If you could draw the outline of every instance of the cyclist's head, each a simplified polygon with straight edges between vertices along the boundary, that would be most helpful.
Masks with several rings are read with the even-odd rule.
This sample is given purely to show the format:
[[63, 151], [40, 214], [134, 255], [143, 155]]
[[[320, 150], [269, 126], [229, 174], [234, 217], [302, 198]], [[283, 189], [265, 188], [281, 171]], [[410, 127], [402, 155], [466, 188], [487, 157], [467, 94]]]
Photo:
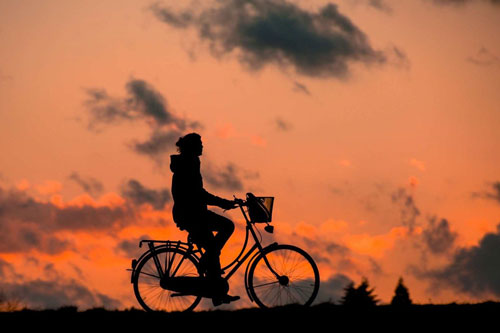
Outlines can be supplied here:
[[200, 135], [196, 133], [190, 133], [180, 138], [175, 145], [178, 147], [178, 151], [183, 155], [192, 155], [201, 156], [203, 147]]

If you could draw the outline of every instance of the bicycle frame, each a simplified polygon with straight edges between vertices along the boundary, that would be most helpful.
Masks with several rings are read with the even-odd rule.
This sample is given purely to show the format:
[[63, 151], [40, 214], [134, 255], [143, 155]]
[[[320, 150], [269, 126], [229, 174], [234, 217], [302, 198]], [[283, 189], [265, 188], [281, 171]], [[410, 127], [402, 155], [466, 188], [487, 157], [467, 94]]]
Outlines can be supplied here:
[[[236, 263], [236, 266], [224, 277], [227, 281], [251, 255], [254, 251], [258, 249], [258, 252], [254, 254], [254, 255], [248, 263], [245, 275], [245, 284], [246, 282], [246, 278], [249, 266], [253, 260], [259, 253], [264, 254], [264, 249], [254, 229], [253, 224], [248, 217], [244, 209], [243, 210], [243, 205], [239, 204], [239, 207], [245, 219], [246, 223], [246, 230], [245, 241], [243, 245], [240, 253], [233, 262], [224, 268], [224, 270], [230, 267]], [[245, 255], [241, 258], [248, 244], [249, 234], [251, 234], [254, 240], [254, 245], [247, 251]], [[273, 269], [264, 255], [264, 259], [268, 267], [275, 276], [280, 277]], [[266, 247], [267, 248], [276, 246], [279, 243], [273, 243]]]
[[[254, 259], [260, 254], [262, 255], [266, 265], [275, 276], [279, 279], [280, 275], [274, 271], [265, 255], [267, 249], [277, 246], [279, 243], [273, 243], [265, 247], [263, 247], [254, 229], [253, 222], [249, 219], [247, 214], [244, 209], [244, 204], [238, 203], [239, 207], [246, 221], [246, 229], [245, 240], [241, 251], [235, 259], [222, 270], [226, 270], [235, 265], [223, 278], [227, 282], [238, 270], [245, 261], [252, 256], [246, 267], [245, 276], [245, 287], [252, 302], [253, 300], [249, 292], [247, 278], [249, 268]], [[195, 249], [193, 244], [188, 237], [188, 242], [174, 241], [144, 240], [140, 240], [139, 247], [144, 243], [148, 244], [149, 249], [137, 259], [132, 261], [132, 270], [131, 282], [133, 283], [136, 277], [135, 268], [139, 262], [145, 258], [149, 253], [153, 253], [153, 258], [161, 280], [164, 276], [164, 272], [158, 257], [156, 256], [156, 252], [163, 248], [176, 248], [185, 251], [185, 254], [178, 266], [185, 260], [186, 256], [193, 256], [199, 261], [201, 254], [203, 253], [201, 249]], [[248, 244], [250, 234], [254, 240], [253, 246], [245, 253]], [[159, 242], [162, 245], [154, 245]]]

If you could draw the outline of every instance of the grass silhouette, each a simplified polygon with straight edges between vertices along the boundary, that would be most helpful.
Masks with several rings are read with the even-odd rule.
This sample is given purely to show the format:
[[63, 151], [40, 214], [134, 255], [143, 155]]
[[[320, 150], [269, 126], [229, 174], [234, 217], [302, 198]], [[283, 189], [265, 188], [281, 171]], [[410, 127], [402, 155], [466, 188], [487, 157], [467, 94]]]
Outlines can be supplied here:
[[79, 312], [75, 306], [68, 306], [55, 310], [35, 310], [25, 309], [18, 311], [0, 313], [0, 321], [5, 328], [11, 325], [17, 329], [47, 329], [51, 332], [69, 332], [83, 329], [102, 332], [110, 331], [155, 330], [177, 330], [190, 332], [197, 331], [201, 332], [218, 330], [227, 331], [255, 330], [262, 331], [290, 330], [297, 331], [334, 331], [340, 328], [353, 330], [366, 329], [387, 332], [415, 331], [420, 329], [426, 332], [461, 330], [467, 326], [473, 327], [475, 331], [486, 329], [496, 329], [497, 318], [500, 313], [500, 302], [485, 302], [474, 304], [453, 304], [438, 305], [428, 304], [399, 307], [388, 305], [380, 305], [368, 308], [356, 308], [328, 303], [324, 303], [309, 307], [297, 306], [293, 305], [268, 309], [250, 308], [231, 311], [215, 310], [184, 313], [164, 313], [160, 312], [149, 313], [133, 308], [125, 310], [107, 310], [103, 308], [95, 308]]

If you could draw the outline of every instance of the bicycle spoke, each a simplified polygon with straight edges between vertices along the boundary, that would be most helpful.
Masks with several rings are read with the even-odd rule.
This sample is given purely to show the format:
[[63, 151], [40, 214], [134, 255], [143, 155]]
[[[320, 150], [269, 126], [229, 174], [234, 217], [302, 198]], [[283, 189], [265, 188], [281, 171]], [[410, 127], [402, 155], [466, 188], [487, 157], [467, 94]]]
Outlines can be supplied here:
[[275, 284], [279, 284], [279, 281], [273, 281], [275, 282], [271, 282], [258, 285], [252, 286], [255, 288], [259, 288]]
[[144, 272], [140, 272], [141, 275], [144, 275], [149, 276], [155, 278], [159, 280], [160, 278], [159, 276]]

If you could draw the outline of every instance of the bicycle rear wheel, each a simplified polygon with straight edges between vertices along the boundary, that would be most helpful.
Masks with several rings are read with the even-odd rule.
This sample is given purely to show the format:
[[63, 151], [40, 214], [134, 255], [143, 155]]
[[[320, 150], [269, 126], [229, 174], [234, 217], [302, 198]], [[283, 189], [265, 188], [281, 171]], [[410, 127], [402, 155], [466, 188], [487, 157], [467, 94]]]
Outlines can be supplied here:
[[320, 280], [318, 269], [313, 259], [306, 252], [299, 248], [291, 245], [278, 245], [264, 250], [253, 262], [248, 275], [248, 286], [251, 297], [261, 308], [267, 308], [292, 304], [298, 304], [306, 306], [311, 305], [318, 293]]
[[160, 275], [155, 260], [155, 255], [162, 270], [165, 275], [171, 277], [198, 277], [197, 261], [193, 256], [189, 255], [182, 249], [165, 247], [155, 250], [155, 254], [150, 253], [138, 264], [134, 281], [134, 292], [137, 299], [141, 306], [147, 311], [164, 311], [168, 312], [183, 311], [191, 311], [197, 306], [201, 299], [201, 296], [185, 295], [181, 295], [177, 293], [163, 288], [160, 284]]

